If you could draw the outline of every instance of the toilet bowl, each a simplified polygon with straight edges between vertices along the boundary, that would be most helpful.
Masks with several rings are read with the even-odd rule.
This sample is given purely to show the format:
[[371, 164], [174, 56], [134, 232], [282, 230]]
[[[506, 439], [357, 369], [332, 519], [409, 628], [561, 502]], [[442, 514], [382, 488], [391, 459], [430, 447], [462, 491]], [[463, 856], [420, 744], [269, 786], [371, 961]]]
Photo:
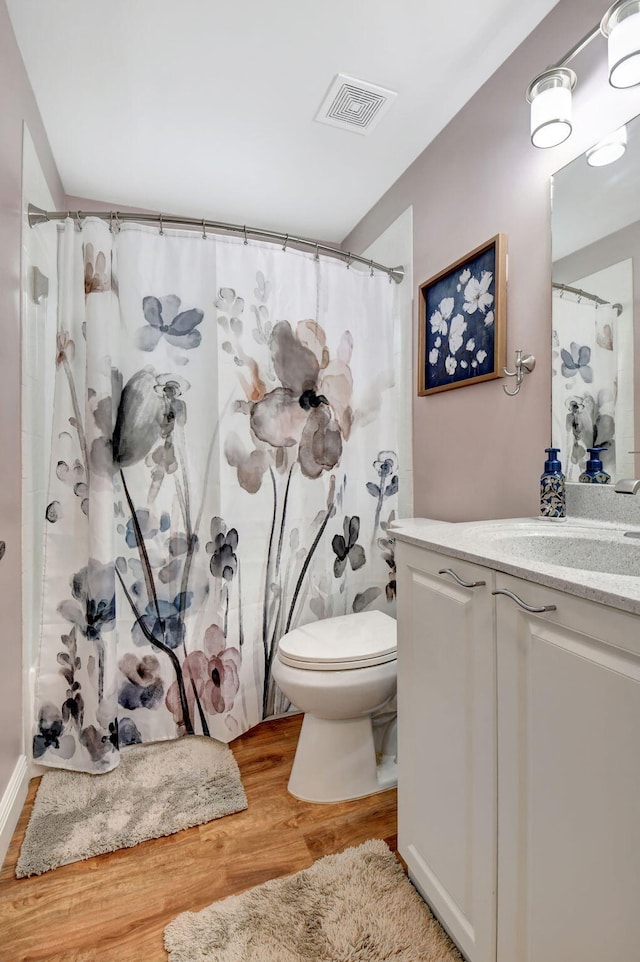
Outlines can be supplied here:
[[288, 786], [291, 794], [305, 801], [334, 802], [365, 796], [395, 786], [397, 779], [395, 759], [387, 757], [377, 765], [371, 717], [396, 695], [396, 621], [378, 610], [322, 620], [293, 630], [281, 638], [273, 668], [273, 677], [287, 698], [305, 714]]

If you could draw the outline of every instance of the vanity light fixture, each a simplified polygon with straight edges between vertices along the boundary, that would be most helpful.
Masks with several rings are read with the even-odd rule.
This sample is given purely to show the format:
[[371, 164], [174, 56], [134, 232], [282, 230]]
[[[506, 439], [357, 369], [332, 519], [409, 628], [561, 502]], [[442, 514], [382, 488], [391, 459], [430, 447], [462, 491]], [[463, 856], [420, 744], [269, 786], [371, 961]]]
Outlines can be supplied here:
[[555, 64], [543, 71], [532, 80], [528, 87], [526, 97], [531, 106], [531, 139], [534, 146], [541, 148], [554, 147], [565, 141], [572, 132], [571, 111], [571, 96], [577, 80], [576, 73], [567, 66], [597, 35], [604, 35], [608, 41], [609, 81], [613, 87], [624, 88], [640, 84], [640, 0], [617, 0], [607, 11], [601, 21]]
[[577, 82], [576, 72], [566, 67], [559, 66], [545, 70], [532, 81], [527, 92], [527, 99], [531, 106], [531, 139], [534, 146], [541, 148], [547, 148], [557, 146], [569, 137], [572, 131], [572, 100], [571, 93]]
[[586, 160], [589, 165], [593, 167], [601, 167], [614, 162], [620, 158], [625, 153], [627, 142], [627, 134], [626, 125], [622, 127], [586, 151]]
[[640, 0], [619, 0], [605, 14], [601, 23], [601, 32], [608, 40], [609, 83], [616, 88], [626, 88], [640, 84]]

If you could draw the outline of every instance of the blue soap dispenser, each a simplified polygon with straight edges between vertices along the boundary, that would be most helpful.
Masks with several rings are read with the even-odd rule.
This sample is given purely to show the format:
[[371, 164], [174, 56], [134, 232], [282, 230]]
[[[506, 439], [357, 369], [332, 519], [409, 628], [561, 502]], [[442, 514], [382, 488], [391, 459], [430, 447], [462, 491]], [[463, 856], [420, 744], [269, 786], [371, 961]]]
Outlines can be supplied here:
[[560, 521], [565, 520], [566, 511], [565, 500], [565, 481], [560, 462], [556, 457], [560, 448], [545, 448], [548, 458], [545, 462], [543, 473], [540, 480], [540, 514], [543, 518], [554, 521]]
[[578, 482], [597, 484], [607, 484], [611, 479], [610, 475], [604, 471], [602, 462], [598, 455], [602, 451], [607, 449], [605, 445], [600, 447], [588, 448], [589, 460], [587, 460], [585, 471], [580, 474]]

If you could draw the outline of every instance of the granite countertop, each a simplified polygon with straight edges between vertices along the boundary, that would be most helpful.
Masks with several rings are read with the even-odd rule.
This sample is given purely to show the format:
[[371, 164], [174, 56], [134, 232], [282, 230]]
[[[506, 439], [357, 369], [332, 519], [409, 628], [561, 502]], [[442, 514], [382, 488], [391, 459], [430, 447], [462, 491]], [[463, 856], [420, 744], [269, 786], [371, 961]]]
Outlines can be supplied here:
[[[539, 518], [525, 518], [470, 522], [431, 522], [424, 518], [398, 520], [393, 526], [393, 535], [398, 540], [481, 565], [613, 607], [640, 614], [640, 538], [625, 537], [625, 532], [634, 531], [640, 535], [640, 525], [622, 524], [583, 518], [571, 518], [560, 524]], [[571, 557], [571, 566], [558, 562], [568, 553]], [[566, 542], [569, 537], [572, 541], [568, 551]]]

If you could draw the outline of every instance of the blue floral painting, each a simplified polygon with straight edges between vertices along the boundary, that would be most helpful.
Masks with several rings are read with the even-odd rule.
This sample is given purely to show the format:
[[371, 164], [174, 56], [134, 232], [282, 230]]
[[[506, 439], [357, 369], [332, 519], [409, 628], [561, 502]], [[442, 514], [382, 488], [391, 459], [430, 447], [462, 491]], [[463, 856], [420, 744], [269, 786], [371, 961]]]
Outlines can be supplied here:
[[506, 244], [503, 235], [498, 235], [486, 245], [474, 251], [420, 287], [420, 311], [419, 394], [423, 395], [501, 376], [501, 369], [504, 364], [504, 262]]

